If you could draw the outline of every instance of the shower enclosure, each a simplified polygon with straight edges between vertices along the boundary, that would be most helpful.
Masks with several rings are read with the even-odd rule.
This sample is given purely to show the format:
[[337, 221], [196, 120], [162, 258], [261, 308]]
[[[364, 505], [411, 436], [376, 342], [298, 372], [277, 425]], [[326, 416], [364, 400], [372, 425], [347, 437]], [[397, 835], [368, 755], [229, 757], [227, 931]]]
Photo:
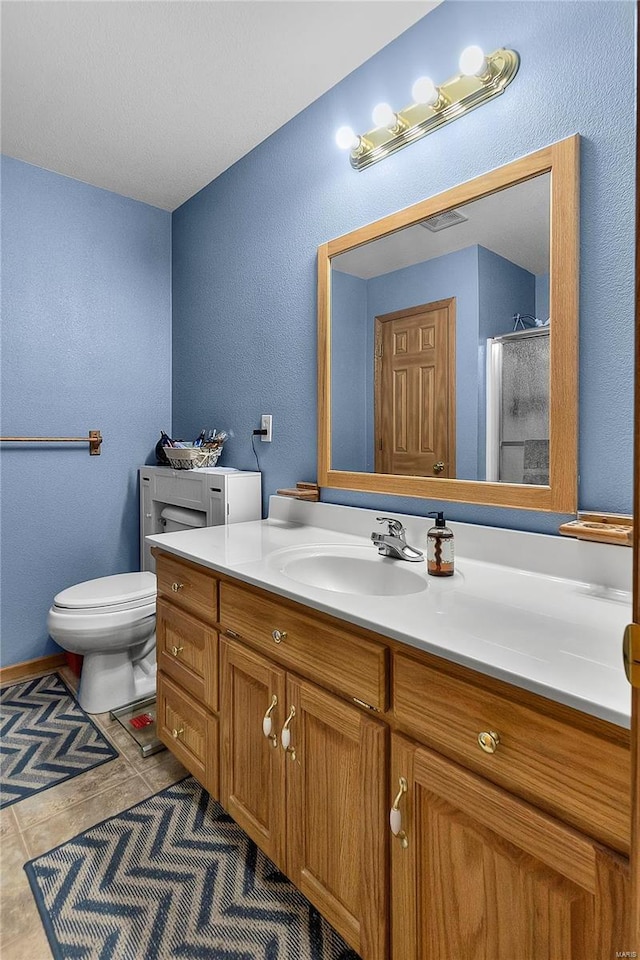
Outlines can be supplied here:
[[549, 484], [549, 325], [511, 333], [487, 341], [486, 442], [486, 480], [491, 481], [544, 485]]

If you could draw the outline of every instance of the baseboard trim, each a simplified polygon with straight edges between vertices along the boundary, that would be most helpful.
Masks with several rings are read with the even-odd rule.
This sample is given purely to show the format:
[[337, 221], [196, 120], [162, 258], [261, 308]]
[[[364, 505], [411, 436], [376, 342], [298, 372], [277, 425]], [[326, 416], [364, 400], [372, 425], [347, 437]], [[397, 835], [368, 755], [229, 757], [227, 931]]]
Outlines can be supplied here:
[[61, 653], [34, 659], [20, 663], [0, 668], [0, 684], [11, 682], [15, 682], [32, 677], [54, 670], [66, 664], [66, 655]]

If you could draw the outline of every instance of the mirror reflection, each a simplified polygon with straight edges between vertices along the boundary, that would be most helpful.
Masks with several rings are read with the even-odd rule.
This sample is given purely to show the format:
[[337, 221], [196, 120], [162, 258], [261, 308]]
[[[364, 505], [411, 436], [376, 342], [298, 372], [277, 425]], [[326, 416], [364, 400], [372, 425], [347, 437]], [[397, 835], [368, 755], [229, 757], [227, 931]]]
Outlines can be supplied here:
[[541, 485], [549, 484], [549, 329], [550, 174], [546, 173], [447, 211], [331, 258], [331, 466], [333, 470]]

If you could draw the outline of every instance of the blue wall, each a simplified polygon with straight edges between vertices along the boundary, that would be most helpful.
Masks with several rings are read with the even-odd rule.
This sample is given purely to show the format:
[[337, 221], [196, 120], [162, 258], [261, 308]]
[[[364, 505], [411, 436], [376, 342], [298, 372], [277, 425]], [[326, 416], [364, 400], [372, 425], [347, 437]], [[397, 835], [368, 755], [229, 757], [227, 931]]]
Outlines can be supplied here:
[[372, 375], [372, 360], [367, 348], [368, 339], [367, 306], [367, 281], [335, 270], [332, 280], [332, 315], [340, 316], [340, 322], [332, 330], [332, 395], [333, 399], [332, 428], [332, 452], [339, 469], [362, 471], [370, 469], [371, 440], [368, 432], [369, 416], [368, 403], [368, 383]]
[[8, 158], [2, 158], [2, 435], [80, 436], [99, 428], [104, 438], [101, 457], [89, 457], [87, 445], [48, 446], [2, 445], [2, 663], [15, 663], [58, 651], [46, 632], [46, 613], [56, 592], [79, 581], [139, 568], [137, 470], [153, 450], [160, 427], [170, 424], [170, 293], [170, 213]]
[[550, 276], [548, 273], [535, 276], [535, 316], [543, 322], [550, 318]]
[[[581, 171], [580, 508], [630, 512], [632, 481], [633, 275], [634, 222], [630, 192], [634, 174], [634, 4], [627, 2], [459, 2], [448, 0], [252, 151], [173, 214], [174, 312], [174, 431], [188, 436], [213, 419], [236, 432], [225, 458], [236, 466], [252, 467], [250, 435], [263, 411], [274, 415], [274, 443], [259, 445], [265, 497], [278, 487], [316, 476], [316, 249], [320, 243], [577, 132], [583, 137]], [[335, 130], [346, 122], [358, 130], [369, 130], [371, 107], [380, 100], [404, 106], [415, 77], [427, 71], [438, 80], [455, 73], [460, 49], [477, 42], [488, 51], [507, 44], [521, 53], [520, 73], [502, 97], [362, 172], [354, 172], [334, 141]], [[456, 519], [549, 532], [557, 531], [559, 516], [453, 503], [446, 512]], [[324, 500], [425, 514], [434, 502], [325, 490]], [[594, 84], [594, 65], [601, 61], [603, 35], [616, 56]]]

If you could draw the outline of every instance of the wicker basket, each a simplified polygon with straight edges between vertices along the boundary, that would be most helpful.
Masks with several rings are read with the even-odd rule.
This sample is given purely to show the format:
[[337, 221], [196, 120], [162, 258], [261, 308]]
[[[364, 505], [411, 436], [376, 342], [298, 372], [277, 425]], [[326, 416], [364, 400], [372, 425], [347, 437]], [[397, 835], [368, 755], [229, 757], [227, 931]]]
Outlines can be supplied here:
[[206, 467], [211, 467], [216, 465], [223, 448], [219, 446], [215, 448], [196, 447], [194, 448], [179, 448], [165, 447], [164, 451], [172, 468], [184, 470]]

